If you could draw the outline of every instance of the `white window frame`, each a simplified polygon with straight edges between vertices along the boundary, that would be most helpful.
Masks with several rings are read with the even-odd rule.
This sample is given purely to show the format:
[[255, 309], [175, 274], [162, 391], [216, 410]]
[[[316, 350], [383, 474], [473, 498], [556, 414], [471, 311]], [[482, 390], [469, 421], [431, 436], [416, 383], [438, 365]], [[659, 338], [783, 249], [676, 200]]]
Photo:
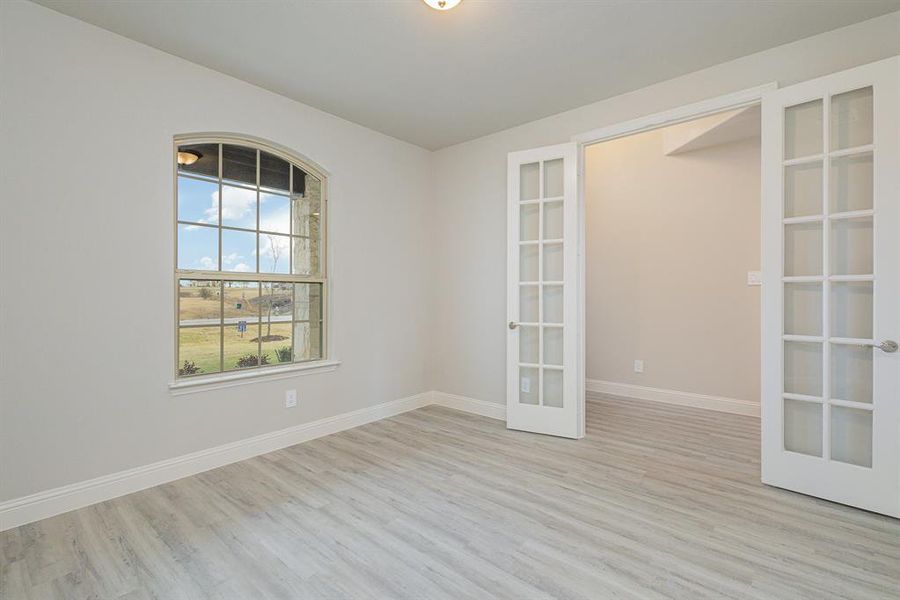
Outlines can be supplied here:
[[[328, 174], [326, 170], [304, 156], [277, 144], [252, 136], [228, 133], [194, 133], [174, 136], [172, 149], [173, 187], [173, 312], [174, 339], [173, 380], [169, 387], [173, 394], [188, 393], [198, 388], [202, 391], [253, 382], [259, 378], [278, 379], [297, 375], [333, 371], [341, 362], [331, 358], [330, 295], [329, 261]], [[180, 269], [178, 265], [178, 176], [177, 152], [180, 146], [195, 144], [226, 144], [247, 147], [276, 156], [319, 180], [321, 184], [320, 231], [320, 274], [305, 275], [213, 270]], [[222, 281], [247, 281], [289, 283], [321, 283], [321, 329], [321, 357], [309, 360], [278, 364], [262, 365], [234, 371], [223, 371], [207, 374], [185, 376], [179, 375], [180, 364], [179, 355], [179, 279], [204, 279]], [[222, 168], [220, 155], [218, 180], [221, 186]], [[217, 228], [221, 239], [222, 226], [220, 222]]]

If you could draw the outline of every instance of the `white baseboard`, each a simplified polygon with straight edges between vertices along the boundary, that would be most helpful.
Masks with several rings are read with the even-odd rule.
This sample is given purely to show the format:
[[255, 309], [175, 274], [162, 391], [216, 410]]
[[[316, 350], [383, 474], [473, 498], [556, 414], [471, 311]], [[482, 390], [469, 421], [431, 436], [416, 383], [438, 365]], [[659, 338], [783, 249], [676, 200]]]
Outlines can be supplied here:
[[[494, 419], [506, 420], [506, 405], [437, 391], [431, 391], [227, 444], [132, 469], [45, 491], [0, 503], [0, 531], [36, 521], [250, 458], [433, 404]], [[754, 416], [759, 416], [759, 405], [748, 401], [588, 379], [585, 386], [588, 391]]]
[[426, 406], [433, 401], [433, 392], [426, 392], [405, 398], [330, 417], [166, 460], [77, 483], [60, 487], [0, 503], [0, 531], [8, 529], [138, 491], [297, 444]]
[[506, 405], [437, 391], [432, 391], [432, 404], [438, 405], [490, 418], [502, 420], [506, 420]]
[[644, 400], [692, 407], [742, 415], [760, 417], [760, 404], [751, 401], [672, 390], [648, 387], [636, 385], [588, 379], [586, 383], [586, 391]]

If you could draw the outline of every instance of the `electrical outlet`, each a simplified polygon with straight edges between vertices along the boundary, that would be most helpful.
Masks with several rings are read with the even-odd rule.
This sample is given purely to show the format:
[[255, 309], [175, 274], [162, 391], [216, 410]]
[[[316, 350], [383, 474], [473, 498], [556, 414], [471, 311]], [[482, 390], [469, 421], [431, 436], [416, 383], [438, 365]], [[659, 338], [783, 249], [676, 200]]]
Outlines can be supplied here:
[[520, 386], [521, 388], [521, 392], [526, 393], [530, 393], [530, 378], [526, 377], [522, 377]]
[[643, 360], [635, 359], [634, 362], [634, 372], [637, 373], [643, 373], [644, 369], [644, 362]]
[[292, 408], [297, 406], [297, 390], [287, 390], [285, 393], [285, 408]]

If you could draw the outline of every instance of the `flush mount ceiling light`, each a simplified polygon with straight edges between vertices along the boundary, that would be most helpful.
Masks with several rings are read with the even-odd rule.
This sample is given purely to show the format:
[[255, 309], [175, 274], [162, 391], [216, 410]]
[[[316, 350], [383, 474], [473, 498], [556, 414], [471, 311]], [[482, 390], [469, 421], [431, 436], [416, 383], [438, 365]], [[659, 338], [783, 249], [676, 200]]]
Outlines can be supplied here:
[[442, 11], [446, 11], [451, 9], [457, 6], [462, 0], [423, 0], [427, 5], [434, 9]]
[[177, 163], [180, 165], [191, 165], [198, 161], [202, 156], [199, 152], [191, 151], [177, 151]]

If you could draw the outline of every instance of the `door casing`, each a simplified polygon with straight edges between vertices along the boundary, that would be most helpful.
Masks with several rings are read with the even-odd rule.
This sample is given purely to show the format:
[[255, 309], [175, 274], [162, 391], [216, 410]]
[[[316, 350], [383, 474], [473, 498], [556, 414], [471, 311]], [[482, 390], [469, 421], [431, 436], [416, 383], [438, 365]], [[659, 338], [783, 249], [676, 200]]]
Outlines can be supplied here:
[[778, 84], [773, 82], [642, 117], [578, 134], [570, 138], [577, 148], [578, 255], [577, 296], [577, 309], [579, 314], [577, 360], [578, 392], [579, 414], [581, 419], [580, 428], [584, 431], [585, 403], [586, 313], [586, 295], [585, 246], [586, 241], [585, 220], [585, 179], [584, 175], [585, 151], [588, 146], [700, 118], [722, 112], [760, 104], [764, 95], [778, 89]]

